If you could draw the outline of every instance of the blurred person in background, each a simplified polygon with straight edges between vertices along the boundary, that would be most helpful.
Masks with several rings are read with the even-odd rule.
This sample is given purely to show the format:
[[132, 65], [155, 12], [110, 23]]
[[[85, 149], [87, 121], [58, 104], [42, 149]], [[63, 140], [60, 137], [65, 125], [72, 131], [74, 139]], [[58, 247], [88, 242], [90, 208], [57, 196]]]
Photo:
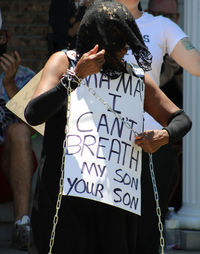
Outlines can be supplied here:
[[[178, 107], [183, 108], [183, 69], [173, 58], [166, 54], [161, 68], [160, 83], [160, 88]], [[173, 144], [176, 152], [177, 156], [178, 176], [177, 181], [171, 193], [169, 198], [168, 205], [174, 207], [177, 212], [180, 209], [182, 204], [182, 140], [181, 140]], [[147, 11], [151, 14], [155, 16], [159, 16], [161, 15], [170, 19], [177, 24], [179, 23], [180, 15], [178, 8], [178, 1], [174, 1], [174, 5], [168, 5], [160, 3], [156, 4], [156, 1], [149, 1]]]
[[80, 1], [75, 1], [55, 0], [51, 0], [49, 11], [49, 32], [47, 36], [48, 43], [48, 47], [49, 55], [57, 51], [68, 48], [75, 48], [76, 33], [77, 33], [81, 20], [90, 1], [86, 0]]
[[29, 212], [31, 201], [31, 196], [32, 178], [34, 170], [36, 169], [37, 163], [35, 155], [32, 149], [31, 136], [34, 134], [33, 129], [19, 119], [11, 112], [7, 109], [5, 105], [12, 97], [16, 95], [19, 90], [24, 87], [29, 80], [32, 79], [35, 74], [30, 68], [20, 65], [21, 61], [21, 57], [17, 51], [9, 53], [7, 51], [7, 46], [10, 39], [7, 31], [2, 23], [2, 17], [1, 15], [0, 30], [0, 202], [3, 203], [13, 201], [14, 211], [13, 243], [16, 248], [27, 250], [30, 230], [30, 223]]

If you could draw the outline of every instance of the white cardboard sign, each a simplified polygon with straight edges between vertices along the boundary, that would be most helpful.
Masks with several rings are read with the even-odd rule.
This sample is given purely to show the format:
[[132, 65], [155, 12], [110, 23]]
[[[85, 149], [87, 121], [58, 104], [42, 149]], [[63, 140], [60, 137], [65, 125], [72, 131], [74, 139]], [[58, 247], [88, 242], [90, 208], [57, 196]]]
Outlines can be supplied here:
[[[64, 181], [64, 189], [63, 194], [90, 199], [98, 201], [121, 208], [134, 213], [140, 215], [141, 211], [141, 187], [140, 183], [141, 169], [141, 148], [133, 144], [134, 139], [134, 135], [133, 131], [126, 127], [124, 123], [114, 114], [110, 111], [94, 96], [88, 91], [87, 87], [81, 86], [71, 93], [71, 112], [69, 122], [69, 130], [66, 137], [66, 147]], [[117, 79], [112, 80], [100, 74], [94, 74], [86, 79], [87, 86], [91, 88], [115, 111], [131, 126], [134, 131], [142, 132], [143, 120], [144, 86], [143, 81], [136, 78], [128, 74], [125, 74]]]
[[[6, 107], [11, 111], [25, 122], [28, 124], [24, 116], [24, 111], [26, 106], [30, 100], [40, 80], [43, 69], [33, 77], [20, 91], [7, 102]], [[42, 135], [44, 134], [44, 129], [45, 125], [44, 123], [36, 126], [31, 126]]]

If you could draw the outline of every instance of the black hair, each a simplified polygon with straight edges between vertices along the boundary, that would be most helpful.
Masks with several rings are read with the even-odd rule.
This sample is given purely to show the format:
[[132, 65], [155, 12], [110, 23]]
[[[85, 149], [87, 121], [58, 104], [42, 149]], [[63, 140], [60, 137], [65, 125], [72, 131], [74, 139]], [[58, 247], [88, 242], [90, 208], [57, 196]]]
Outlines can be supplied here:
[[140, 2], [138, 5], [138, 8], [141, 12], [142, 10], [142, 6]]
[[99, 49], [106, 49], [105, 59], [104, 70], [111, 72], [117, 69], [116, 62], [120, 70], [121, 67], [121, 61], [114, 59], [116, 52], [124, 48], [126, 44], [128, 44], [134, 55], [138, 63], [138, 65], [146, 71], [151, 69], [152, 57], [145, 44], [139, 29], [132, 15], [126, 7], [122, 4], [118, 2], [112, 1], [94, 1], [88, 8], [80, 24], [77, 36], [76, 48], [79, 58], [86, 52], [90, 50], [97, 44], [99, 45]]
[[6, 39], [5, 43], [1, 44], [0, 45], [0, 56], [1, 56], [5, 53], [7, 52], [8, 36], [7, 30], [3, 29], [0, 29], [0, 33], [2, 34], [3, 33]]

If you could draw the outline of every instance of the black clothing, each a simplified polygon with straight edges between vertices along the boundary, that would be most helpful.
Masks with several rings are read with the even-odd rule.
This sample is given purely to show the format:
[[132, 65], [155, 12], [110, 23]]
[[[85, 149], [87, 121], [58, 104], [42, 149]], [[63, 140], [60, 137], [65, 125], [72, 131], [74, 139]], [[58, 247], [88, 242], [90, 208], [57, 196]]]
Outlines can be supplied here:
[[[108, 254], [112, 253], [121, 254], [138, 254], [136, 247], [138, 243], [137, 238], [137, 231], [139, 230], [137, 226], [138, 216], [119, 208], [83, 198], [67, 196], [63, 196], [56, 231], [53, 253], [58, 254], [62, 254], [66, 253], [73, 254]], [[67, 103], [67, 96], [65, 91], [57, 85], [57, 87], [50, 90], [34, 99], [29, 103], [25, 112], [25, 118], [30, 120], [29, 112], [31, 112], [35, 123], [41, 121], [36, 118], [41, 116], [39, 109], [43, 106], [42, 113], [47, 112], [46, 119], [42, 115], [42, 121], [45, 121], [45, 132], [43, 142], [42, 158], [38, 176], [38, 180], [33, 205], [31, 219], [32, 234], [29, 254], [47, 254], [49, 250], [50, 237], [53, 225], [53, 218], [55, 214], [56, 204], [58, 195], [63, 151], [63, 142], [65, 138], [66, 113]], [[90, 47], [88, 39], [94, 36], [96, 43], [100, 43], [99, 32], [97, 28], [106, 30], [106, 33], [104, 37], [104, 41], [108, 40], [110, 43], [110, 37], [112, 30], [107, 30], [105, 25], [108, 21], [113, 24], [112, 28], [127, 28], [122, 31], [129, 43], [138, 61], [138, 65], [145, 70], [149, 69], [151, 64], [151, 56], [140, 37], [139, 29], [136, 26], [132, 16], [124, 6], [119, 3], [113, 2], [102, 3], [94, 2], [94, 6], [100, 8], [103, 15], [97, 14], [95, 7], [89, 8], [90, 18], [89, 16], [90, 25], [96, 25], [96, 31], [93, 26], [88, 29], [80, 30], [86, 25], [87, 27], [88, 16], [82, 20], [77, 39], [80, 54], [87, 52], [85, 47], [89, 45], [89, 50], [95, 46]], [[56, 101], [55, 109], [49, 114], [45, 109], [51, 110], [54, 104], [54, 98], [52, 98], [52, 105], [49, 105], [47, 97], [53, 95], [55, 95]], [[38, 108], [34, 103], [38, 103], [45, 98], [46, 102]], [[99, 22], [95, 23], [95, 20], [102, 22], [103, 26], [99, 26]], [[145, 198], [148, 198], [148, 193], [144, 193]], [[113, 67], [109, 61], [108, 67]], [[62, 92], [66, 95], [66, 99], [63, 97]], [[120, 30], [115, 29], [115, 34]], [[113, 74], [117, 69], [113, 68]], [[82, 51], [79, 48], [83, 46]], [[154, 201], [151, 200], [151, 206]], [[117, 12], [114, 11], [116, 6]], [[119, 23], [124, 25], [118, 26]], [[152, 187], [148, 191], [152, 191]], [[145, 246], [145, 242], [141, 243]]]
[[179, 108], [182, 108], [182, 92], [183, 86], [182, 88], [183, 80], [183, 68], [176, 63], [172, 58], [167, 55], [165, 55], [163, 65], [162, 63], [160, 82], [160, 87], [163, 92], [167, 95], [169, 99], [175, 103]]
[[81, 5], [80, 5], [77, 9], [74, 1], [58, 0], [51, 0], [49, 11], [49, 24], [54, 32], [48, 34], [47, 37], [48, 41], [49, 55], [64, 48], [71, 48], [71, 49], [75, 48], [75, 47], [77, 24], [79, 24], [84, 14], [86, 7], [87, 6]]
[[137, 25], [132, 15], [125, 6], [120, 3], [115, 3], [115, 7], [113, 9], [113, 2], [106, 2], [96, 1], [95, 3], [90, 5], [87, 10], [80, 24], [77, 36], [76, 46], [76, 50], [78, 54], [78, 57], [81, 57], [84, 53], [89, 51], [96, 45], [98, 40], [99, 49], [105, 49], [105, 63], [103, 66], [103, 72], [106, 73], [118, 70], [123, 72], [123, 68], [121, 65], [121, 61], [118, 60], [116, 56], [116, 52], [118, 52], [126, 46], [130, 47], [139, 67], [146, 71], [151, 70], [152, 56], [148, 50], [143, 40], [143, 38]]
[[[59, 211], [59, 217], [55, 237], [55, 241], [52, 253], [61, 254], [67, 253], [72, 254], [83, 254], [106, 253], [104, 254], [117, 253], [130, 254], [135, 253], [137, 230], [137, 220], [138, 216], [122, 209], [98, 202], [82, 198], [67, 196], [63, 196], [61, 207]], [[46, 114], [47, 118], [45, 126], [45, 133], [43, 141], [43, 148], [36, 189], [32, 210], [31, 219], [31, 226], [32, 230], [30, 242], [29, 254], [47, 254], [49, 250], [49, 245], [58, 194], [61, 169], [61, 165], [63, 149], [63, 141], [65, 137], [65, 132], [67, 100], [66, 90], [54, 88], [32, 100], [28, 105], [25, 111], [25, 115], [26, 119], [30, 119], [29, 112], [32, 116], [35, 124], [41, 122], [40, 116], [37, 112], [35, 105], [39, 103], [42, 108], [42, 112], [48, 109], [51, 111], [49, 103], [41, 105], [40, 103], [49, 96], [55, 95], [55, 98], [62, 97], [62, 100], [55, 100], [59, 103], [56, 106], [57, 111], [53, 111], [53, 115]], [[64, 101], [61, 91], [65, 94], [66, 98]]]
[[[57, 86], [44, 93], [30, 101], [29, 107], [25, 107], [25, 112], [26, 118], [29, 123], [30, 124], [34, 126], [43, 123], [46, 119], [50, 119], [57, 111], [59, 111], [61, 106], [65, 103], [67, 96], [67, 89], [63, 86], [61, 82], [59, 82]], [[48, 107], [45, 106], [48, 105]], [[37, 114], [35, 113], [38, 112]]]
[[167, 127], [163, 128], [164, 129], [168, 131], [169, 135], [169, 143], [174, 143], [178, 141], [184, 136], [185, 136], [187, 132], [191, 129], [192, 125], [192, 123], [190, 119], [185, 113], [183, 110], [178, 110], [172, 114], [172, 116], [169, 122]]
[[[158, 228], [158, 218], [156, 212], [156, 206], [154, 194], [150, 172], [149, 167], [149, 158], [148, 153], [142, 152], [142, 163], [141, 186], [142, 193], [141, 213], [141, 217], [138, 217], [138, 222], [137, 249], [136, 254], [159, 254], [160, 238], [160, 234]], [[172, 144], [167, 144], [154, 153], [153, 154], [154, 171], [156, 179], [159, 196], [159, 202], [161, 210], [162, 216], [162, 221], [164, 226], [164, 220], [168, 205], [169, 196], [174, 189], [177, 180], [178, 174], [176, 156], [174, 149]], [[166, 161], [166, 158], [170, 158], [171, 159]], [[165, 188], [162, 187], [165, 186]]]

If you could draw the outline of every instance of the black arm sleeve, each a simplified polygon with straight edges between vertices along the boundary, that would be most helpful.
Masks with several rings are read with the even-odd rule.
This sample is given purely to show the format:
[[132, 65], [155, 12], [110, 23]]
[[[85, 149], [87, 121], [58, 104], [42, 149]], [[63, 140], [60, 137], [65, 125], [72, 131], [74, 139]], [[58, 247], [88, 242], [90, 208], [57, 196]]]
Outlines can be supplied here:
[[[31, 100], [26, 106], [24, 114], [25, 118], [29, 124], [35, 126], [47, 121], [52, 116], [63, 106], [67, 96], [67, 89], [62, 85], [61, 80], [57, 85], [57, 86], [44, 93], [37, 97]], [[64, 83], [66, 84], [67, 80], [65, 78]], [[76, 88], [73, 85], [72, 89]]]
[[168, 126], [163, 128], [164, 129], [168, 131], [169, 135], [169, 143], [173, 143], [179, 140], [185, 136], [188, 133], [192, 126], [192, 122], [188, 115], [182, 110], [179, 110], [174, 113], [173, 114], [168, 124]]

